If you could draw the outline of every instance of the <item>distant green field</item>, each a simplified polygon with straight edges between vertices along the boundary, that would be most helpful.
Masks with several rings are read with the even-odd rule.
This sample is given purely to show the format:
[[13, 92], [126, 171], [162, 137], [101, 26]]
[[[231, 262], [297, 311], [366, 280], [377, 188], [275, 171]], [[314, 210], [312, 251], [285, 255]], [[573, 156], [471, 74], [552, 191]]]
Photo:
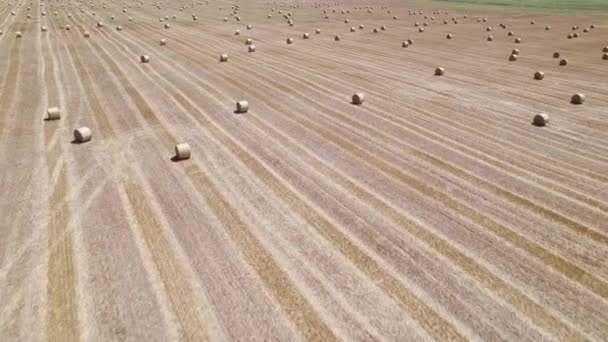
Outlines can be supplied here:
[[577, 11], [575, 12], [588, 11], [608, 11], [608, 0], [431, 0], [436, 2], [449, 3], [453, 5], [482, 7], [501, 7], [506, 9], [510, 9], [526, 11], [560, 12]]

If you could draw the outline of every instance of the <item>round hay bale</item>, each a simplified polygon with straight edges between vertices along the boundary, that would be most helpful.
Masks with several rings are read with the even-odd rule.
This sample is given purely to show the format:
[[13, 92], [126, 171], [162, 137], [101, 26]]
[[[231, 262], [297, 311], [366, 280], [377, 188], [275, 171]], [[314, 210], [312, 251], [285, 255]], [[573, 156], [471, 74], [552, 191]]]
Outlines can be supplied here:
[[578, 33], [574, 33], [573, 36], [573, 38], [578, 38], [579, 37]]
[[164, 27], [165, 29], [169, 29], [171, 27], [169, 23], [165, 23]]
[[175, 155], [174, 160], [185, 160], [190, 158], [191, 156], [191, 149], [189, 145], [190, 144], [185, 143], [175, 144]]
[[582, 31], [586, 33], [589, 32], [589, 28], [586, 28]]
[[220, 57], [220, 62], [227, 62], [228, 60], [228, 55], [226, 54], [221, 54]]
[[315, 31], [316, 34], [320, 34], [321, 33], [321, 29], [319, 28], [318, 27]]
[[360, 30], [364, 29], [364, 25], [362, 24], [360, 24], [359, 27]]
[[87, 127], [82, 127], [75, 129], [73, 132], [75, 142], [79, 143], [83, 143], [91, 140], [92, 136], [92, 134], [91, 130]]
[[452, 33], [448, 33], [446, 36], [447, 39], [452, 39], [453, 38], [453, 34]]
[[409, 45], [413, 45], [414, 43], [415, 42], [411, 39], [408, 39], [407, 41]]
[[380, 31], [376, 28], [374, 28], [373, 31], [374, 33], [378, 33]]
[[122, 25], [121, 27], [120, 25], [116, 27], [117, 32], [118, 31], [122, 31]]
[[340, 35], [336, 35], [334, 38], [335, 41], [340, 41], [341, 40], [341, 36]]
[[227, 22], [228, 20], [227, 16], [226, 18], [225, 16], [223, 19], [224, 22]]
[[150, 59], [151, 58], [147, 55], [144, 55], [140, 56], [140, 59], [141, 63], [149, 63]]
[[517, 61], [518, 57], [519, 56], [515, 54], [512, 54], [511, 56], [510, 54], [509, 61]]
[[289, 44], [293, 44], [294, 42], [293, 38], [289, 37], [286, 39], [286, 43]]
[[603, 53], [602, 58], [604, 60], [608, 60], [608, 53]]
[[513, 31], [509, 31], [508, 34], [508, 36], [513, 36], [514, 34], [514, 32]]
[[86, 30], [83, 34], [83, 35], [85, 38], [89, 38], [90, 37], [90, 33], [87, 31]]
[[402, 43], [402, 47], [405, 48], [409, 46], [409, 43], [407, 41], [403, 41]]
[[540, 71], [536, 71], [534, 75], [534, 79], [536, 80], [540, 80], [544, 79], [544, 74], [545, 76], [544, 72]]
[[236, 103], [236, 113], [245, 113], [248, 111], [249, 107], [248, 101], [242, 100], [237, 102]]
[[165, 46], [167, 43], [167, 39], [164, 38], [160, 40], [160, 44], [161, 46]]
[[604, 52], [608, 52], [608, 46], [605, 46], [602, 51]]
[[240, 30], [237, 29], [237, 31], [236, 29], [234, 35], [240, 35]]
[[520, 42], [521, 44], [522, 40], [520, 37], [517, 37], [514, 41], [514, 42], [519, 44]]
[[582, 104], [585, 100], [585, 95], [581, 93], [577, 93], [573, 95], [571, 99], [571, 103], [574, 104], [578, 105]]
[[256, 51], [256, 49], [255, 45], [249, 45], [248, 48], [248, 52], [250, 52], [251, 53]]
[[310, 36], [309, 33], [304, 33], [303, 35], [303, 39], [309, 39]]
[[344, 22], [345, 23], [349, 23], [349, 19], [345, 19]]
[[490, 35], [490, 36], [487, 37], [487, 41], [491, 41], [490, 42], [494, 40], [494, 37]]
[[549, 122], [549, 118], [548, 114], [544, 113], [538, 113], [540, 114], [536, 114], [533, 119], [533, 124], [536, 126], [542, 127], [544, 126]]
[[486, 31], [489, 32], [493, 29], [490, 27], [486, 27]]
[[554, 52], [553, 54], [553, 58], [559, 58], [560, 57], [560, 53], [558, 52]]
[[98, 22], [97, 25], [97, 27], [101, 28], [101, 26], [102, 28], [104, 24], [102, 22]]
[[595, 24], [591, 24], [590, 27], [592, 29], [594, 29], [596, 27]]
[[548, 31], [552, 28], [550, 26], [546, 26], [545, 29], [547, 31]]
[[42, 26], [41, 29], [42, 32], [47, 32], [48, 28], [46, 26]]
[[59, 120], [61, 115], [60, 113], [60, 109], [57, 107], [49, 107], [47, 110], [47, 120]]
[[531, 21], [530, 24], [533, 25], [536, 23], [533, 21]]
[[249, 25], [248, 24], [246, 28], [248, 29], [246, 30], [251, 30], [252, 29], [252, 25], [250, 24]]
[[382, 25], [381, 28], [381, 30], [385, 31], [387, 29], [385, 25]]
[[520, 51], [520, 50], [516, 48], [512, 50], [512, 54], [515, 55], [519, 55]]
[[573, 35], [572, 34], [568, 34], [567, 38], [570, 39], [574, 38], [573, 37]]
[[252, 39], [250, 38], [246, 38], [245, 43], [245, 45], [251, 45], [252, 43]]
[[560, 60], [559, 65], [562, 66], [566, 66], [568, 64], [568, 60], [565, 58], [564, 58]]
[[350, 28], [350, 32], [355, 32], [356, 30], [356, 29], [354, 26]]
[[15, 35], [17, 39], [18, 38], [21, 38], [22, 37], [22, 33], [19, 31], [17, 31]]
[[352, 104], [357, 105], [361, 105], [364, 101], [364, 94], [362, 93], [355, 93], [352, 97]]
[[420, 32], [418, 33], [420, 33], [424, 32], [424, 28], [420, 27], [418, 31]]
[[437, 76], [441, 76], [445, 74], [445, 69], [443, 67], [439, 67], [435, 69], [435, 75]]

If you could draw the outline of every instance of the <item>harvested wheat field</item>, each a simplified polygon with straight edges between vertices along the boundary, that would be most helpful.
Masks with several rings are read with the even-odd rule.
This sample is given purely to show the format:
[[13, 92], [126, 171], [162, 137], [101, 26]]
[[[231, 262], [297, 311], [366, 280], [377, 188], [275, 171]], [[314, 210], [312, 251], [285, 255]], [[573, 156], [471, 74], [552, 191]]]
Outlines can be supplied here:
[[0, 341], [100, 341], [359, 340], [608, 341], [608, 57], [608, 11], [599, 1], [590, 13], [460, 4], [441, 1], [330, 2], [296, 1], [134, 1], [0, 0]]

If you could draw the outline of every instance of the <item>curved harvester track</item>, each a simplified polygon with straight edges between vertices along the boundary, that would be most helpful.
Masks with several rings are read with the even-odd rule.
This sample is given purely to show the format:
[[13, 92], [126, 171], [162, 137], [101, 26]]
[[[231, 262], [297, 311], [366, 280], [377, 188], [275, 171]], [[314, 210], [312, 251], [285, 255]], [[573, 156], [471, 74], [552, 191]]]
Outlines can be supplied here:
[[[453, 8], [442, 2], [383, 2], [372, 6], [352, 0], [336, 3], [208, 0], [199, 3], [138, 1], [76, 2], [62, 0], [0, 1], [0, 341], [335, 340], [568, 340], [608, 340], [608, 60], [601, 59], [608, 42], [608, 17], [604, 14], [547, 14]], [[94, 139], [84, 144], [73, 143], [72, 130], [83, 125], [92, 129]], [[192, 147], [191, 159], [172, 161], [174, 145], [184, 141]], [[43, 121], [48, 107], [61, 107], [61, 121]], [[551, 117], [546, 127], [532, 126], [532, 117], [542, 111]], [[365, 102], [358, 107], [349, 102], [355, 92], [365, 92]], [[248, 113], [233, 113], [238, 100], [249, 101]], [[585, 93], [583, 105], [569, 103], [573, 93]], [[257, 52], [248, 53], [245, 38], [252, 38]], [[513, 48], [520, 49], [518, 61], [508, 61]], [[570, 63], [559, 67], [556, 51]], [[536, 70], [545, 72], [544, 80], [533, 80]], [[140, 63], [140, 55], [150, 55], [150, 63]], [[439, 66], [446, 68], [443, 76], [433, 75]], [[223, 52], [229, 55], [228, 63], [218, 61]]]

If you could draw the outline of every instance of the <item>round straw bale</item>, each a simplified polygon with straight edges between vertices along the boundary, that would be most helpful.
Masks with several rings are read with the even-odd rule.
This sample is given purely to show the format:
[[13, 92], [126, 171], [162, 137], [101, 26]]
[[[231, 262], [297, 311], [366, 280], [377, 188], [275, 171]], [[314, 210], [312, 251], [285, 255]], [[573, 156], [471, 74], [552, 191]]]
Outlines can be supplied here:
[[118, 31], [122, 31], [122, 25], [121, 27], [120, 25], [116, 27], [117, 32]]
[[364, 25], [362, 24], [360, 24], [359, 27], [359, 29], [364, 29]]
[[364, 94], [362, 93], [355, 93], [352, 97], [352, 104], [356, 105], [360, 105], [363, 103], [364, 99]]
[[228, 55], [226, 54], [221, 54], [220, 57], [220, 62], [227, 62], [228, 60]]
[[608, 52], [608, 46], [605, 46], [602, 51], [604, 52]]
[[541, 80], [543, 79], [545, 74], [543, 73], [545, 72], [540, 71], [536, 71], [534, 75], [534, 79], [537, 80]]
[[513, 41], [516, 43], [521, 43], [522, 39], [519, 37], [518, 37]]
[[252, 43], [252, 39], [250, 38], [246, 38], [245, 43], [247, 45], [251, 45]]
[[149, 63], [150, 59], [151, 58], [147, 55], [144, 55], [140, 56], [140, 59], [141, 63]]
[[408, 39], [407, 41], [409, 45], [413, 45], [414, 43], [415, 42], [411, 39]]
[[310, 36], [309, 33], [304, 33], [303, 35], [303, 39], [309, 39]]
[[508, 34], [508, 36], [513, 36], [514, 34], [514, 32], [513, 31], [509, 31]]
[[247, 30], [251, 30], [252, 29], [252, 25], [248, 24], [250, 25], [247, 25], [246, 29], [247, 27]]
[[286, 43], [289, 44], [293, 44], [294, 42], [293, 38], [289, 37], [286, 39]]
[[538, 113], [540, 114], [536, 114], [533, 119], [533, 124], [537, 126], [542, 127], [546, 125], [549, 121], [549, 117], [548, 114], [544, 113]]
[[574, 104], [580, 105], [581, 104], [585, 101], [585, 95], [581, 93], [577, 93], [573, 95], [571, 99], [571, 103]]
[[491, 35], [487, 37], [487, 41], [491, 41], [490, 42], [494, 40], [494, 37]]
[[248, 52], [250, 52], [251, 53], [256, 51], [256, 49], [255, 45], [249, 45], [248, 48]]
[[547, 31], [551, 29], [551, 27], [550, 26], [546, 26], [545, 29], [546, 31], [547, 29]]
[[177, 160], [182, 160], [189, 159], [191, 156], [191, 149], [189, 145], [190, 144], [185, 143], [175, 144], [175, 155], [174, 159]]
[[452, 39], [453, 38], [453, 34], [452, 33], [448, 33], [446, 36], [447, 39]]
[[439, 67], [435, 69], [435, 75], [437, 76], [441, 76], [445, 74], [445, 69], [443, 67]]
[[236, 112], [239, 113], [246, 113], [248, 110], [249, 106], [248, 101], [242, 100], [237, 102], [236, 103]]
[[565, 58], [564, 58], [560, 60], [559, 65], [562, 66], [566, 66], [568, 64], [568, 60]]
[[160, 44], [161, 46], [165, 46], [167, 43], [167, 39], [164, 38], [160, 40]]
[[560, 57], [560, 53], [558, 52], [554, 52], [553, 54], [553, 58], [559, 58]]
[[516, 48], [512, 50], [512, 54], [517, 55], [519, 55], [520, 51], [520, 50]]
[[518, 55], [514, 54], [511, 54], [509, 58], [509, 61], [516, 61], [518, 59]]
[[604, 60], [608, 60], [608, 53], [603, 53], [602, 58]]
[[335, 41], [340, 41], [341, 40], [341, 36], [340, 35], [336, 35], [334, 38]]
[[48, 28], [46, 26], [42, 26], [41, 29], [42, 32], [47, 32]]
[[420, 33], [424, 32], [424, 28], [420, 27], [419, 29], [419, 33]]
[[381, 31], [382, 29], [383, 31], [387, 29], [385, 25], [382, 25], [381, 27]]
[[316, 35], [317, 34], [321, 33], [321, 29], [319, 28], [315, 30]]
[[15, 35], [16, 35], [16, 38], [21, 38], [22, 37], [22, 33], [19, 31], [17, 31]]
[[47, 120], [56, 120], [60, 119], [60, 109], [57, 107], [49, 107], [47, 110]]
[[350, 32], [355, 32], [356, 30], [356, 29], [354, 26], [350, 28]]
[[234, 35], [240, 35], [240, 30], [237, 29], [237, 31], [236, 29]]
[[402, 47], [404, 47], [404, 48], [409, 46], [409, 43], [407, 41], [403, 41], [402, 43]]
[[77, 143], [83, 143], [91, 140], [92, 136], [92, 134], [91, 130], [87, 127], [82, 127], [75, 129], [73, 132], [74, 138]]
[[101, 28], [101, 26], [102, 28], [104, 24], [102, 22], [98, 22], [97, 25], [97, 27]]
[[86, 30], [83, 34], [83, 35], [85, 38], [89, 38], [90, 37], [90, 33], [87, 31]]

